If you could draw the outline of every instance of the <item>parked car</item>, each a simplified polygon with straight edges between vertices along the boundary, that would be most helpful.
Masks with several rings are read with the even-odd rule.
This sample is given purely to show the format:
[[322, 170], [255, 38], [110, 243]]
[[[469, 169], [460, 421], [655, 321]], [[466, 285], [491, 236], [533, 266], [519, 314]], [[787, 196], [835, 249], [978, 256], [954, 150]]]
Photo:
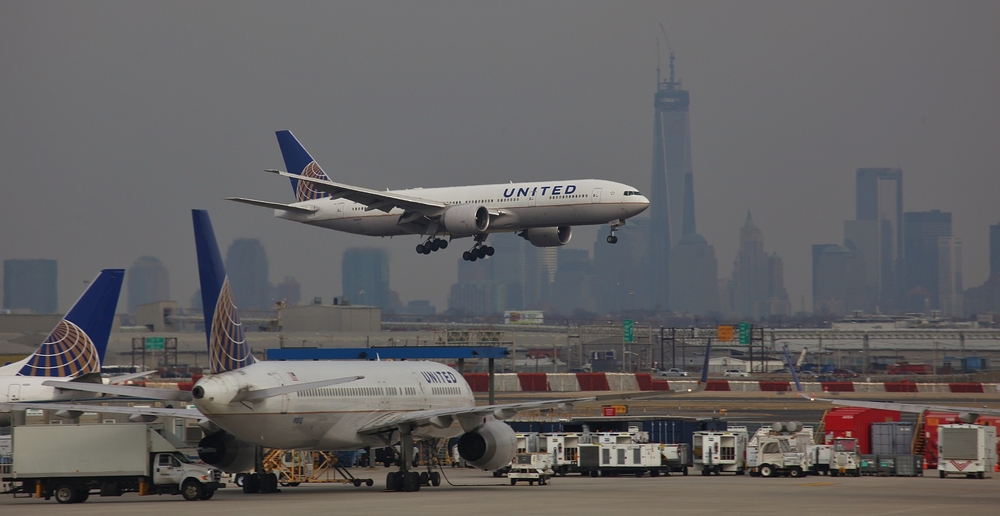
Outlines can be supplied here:
[[839, 368], [833, 370], [830, 374], [838, 378], [855, 378], [860, 376], [859, 374], [849, 369], [843, 369]]
[[750, 377], [750, 373], [737, 369], [729, 369], [724, 372], [724, 377]]
[[657, 370], [656, 373], [661, 376], [674, 377], [687, 377], [691, 375], [687, 372], [678, 368], [671, 368], [666, 370]]
[[805, 370], [803, 371], [797, 371], [797, 376], [801, 379], [813, 379], [817, 378], [818, 375], [814, 372], [809, 370]]

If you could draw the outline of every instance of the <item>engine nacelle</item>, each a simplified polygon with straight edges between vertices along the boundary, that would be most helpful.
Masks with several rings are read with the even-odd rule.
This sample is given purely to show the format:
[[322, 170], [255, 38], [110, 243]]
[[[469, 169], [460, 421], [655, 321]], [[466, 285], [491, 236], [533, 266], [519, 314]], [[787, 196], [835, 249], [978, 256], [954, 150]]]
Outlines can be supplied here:
[[496, 470], [510, 463], [516, 452], [516, 435], [510, 426], [503, 422], [494, 420], [487, 423], [474, 431], [463, 434], [458, 441], [458, 450], [461, 457], [477, 468], [489, 471]]
[[452, 235], [458, 237], [470, 236], [485, 232], [489, 226], [490, 218], [488, 210], [484, 206], [468, 205], [459, 205], [450, 207], [445, 211], [441, 219], [445, 230]]
[[199, 443], [199, 457], [207, 464], [229, 473], [236, 473], [246, 471], [254, 468], [255, 456], [255, 445], [238, 439], [232, 435], [225, 432], [218, 432], [203, 438]]
[[526, 229], [522, 235], [525, 239], [529, 240], [531, 244], [537, 247], [550, 247], [566, 245], [570, 241], [572, 234], [572, 226], [560, 226], [559, 227], [541, 228], [532, 228]]

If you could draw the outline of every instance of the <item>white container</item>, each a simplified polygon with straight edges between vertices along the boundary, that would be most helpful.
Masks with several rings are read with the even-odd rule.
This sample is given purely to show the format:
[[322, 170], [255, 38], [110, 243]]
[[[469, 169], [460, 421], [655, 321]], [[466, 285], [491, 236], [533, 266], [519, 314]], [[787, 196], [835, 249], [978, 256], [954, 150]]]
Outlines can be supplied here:
[[997, 462], [997, 455], [996, 451], [997, 439], [996, 427], [960, 424], [938, 426], [938, 467], [939, 475], [942, 479], [949, 475], [964, 475], [970, 478], [984, 478], [988, 472], [992, 472]]

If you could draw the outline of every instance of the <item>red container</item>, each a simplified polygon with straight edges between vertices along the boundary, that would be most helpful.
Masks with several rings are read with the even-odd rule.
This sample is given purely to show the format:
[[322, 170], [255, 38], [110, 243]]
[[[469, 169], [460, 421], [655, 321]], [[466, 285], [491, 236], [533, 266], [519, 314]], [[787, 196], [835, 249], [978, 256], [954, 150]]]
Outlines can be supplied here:
[[859, 454], [871, 454], [870, 431], [872, 423], [881, 422], [900, 422], [900, 413], [896, 411], [855, 407], [838, 407], [827, 412], [824, 419], [824, 430], [826, 444], [832, 444], [834, 438], [843, 437], [857, 439], [859, 447]]

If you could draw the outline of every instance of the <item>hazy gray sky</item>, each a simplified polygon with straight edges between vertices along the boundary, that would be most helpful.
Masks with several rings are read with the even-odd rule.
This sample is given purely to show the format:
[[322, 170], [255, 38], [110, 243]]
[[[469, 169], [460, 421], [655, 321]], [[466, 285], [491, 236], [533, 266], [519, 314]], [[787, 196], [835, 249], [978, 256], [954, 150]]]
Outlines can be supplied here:
[[[404, 300], [428, 298], [443, 311], [462, 245], [424, 257], [412, 252], [418, 237], [383, 240], [343, 234], [274, 219], [270, 211], [221, 200], [234, 195], [291, 202], [289, 183], [260, 171], [283, 166], [273, 131], [291, 128], [334, 180], [378, 189], [590, 177], [614, 179], [649, 190], [658, 24], [664, 23], [684, 87], [689, 90], [698, 229], [715, 246], [722, 276], [729, 276], [747, 208], [764, 232], [766, 249], [781, 254], [793, 309], [810, 302], [810, 244], [842, 242], [842, 222], [854, 216], [854, 169], [898, 165], [904, 170], [904, 209], [950, 211], [964, 246], [965, 287], [981, 284], [987, 275], [988, 225], [1000, 223], [1000, 2], [916, 2], [688, 1], [680, 2], [1, 2], [0, 7], [0, 258], [58, 258], [61, 308], [65, 310], [101, 267], [128, 267], [141, 255], [158, 256], [169, 269], [172, 295], [185, 307], [198, 285], [189, 209], [209, 209], [223, 250], [236, 237], [258, 237], [267, 247], [273, 282], [291, 274], [303, 283], [303, 297], [340, 295], [340, 255], [346, 247], [376, 245], [392, 250], [391, 282]], [[572, 247], [592, 248], [596, 229], [575, 231]]]

